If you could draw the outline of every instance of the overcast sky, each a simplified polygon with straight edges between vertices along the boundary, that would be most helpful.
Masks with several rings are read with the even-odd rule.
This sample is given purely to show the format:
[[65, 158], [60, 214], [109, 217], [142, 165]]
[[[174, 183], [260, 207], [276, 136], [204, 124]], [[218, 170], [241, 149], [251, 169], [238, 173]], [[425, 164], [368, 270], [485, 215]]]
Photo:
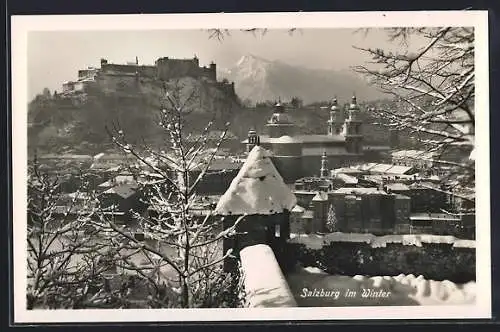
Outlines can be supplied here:
[[99, 66], [100, 58], [105, 58], [112, 63], [123, 63], [134, 61], [137, 55], [140, 64], [153, 64], [157, 58], [167, 56], [173, 58], [191, 58], [196, 54], [202, 66], [214, 61], [219, 67], [226, 68], [233, 66], [242, 55], [253, 54], [271, 60], [280, 60], [289, 64], [307, 67], [342, 70], [361, 63], [369, 59], [361, 52], [353, 48], [353, 44], [357, 46], [386, 48], [396, 46], [388, 44], [386, 36], [382, 30], [373, 30], [367, 35], [351, 29], [304, 29], [291, 35], [285, 30], [269, 30], [264, 36], [234, 31], [222, 41], [209, 38], [210, 34], [206, 31], [196, 30], [120, 31], [82, 31], [30, 32], [28, 39], [28, 93], [30, 99], [47, 87], [52, 91], [56, 90], [60, 91], [62, 82], [77, 79], [77, 70], [92, 66]]

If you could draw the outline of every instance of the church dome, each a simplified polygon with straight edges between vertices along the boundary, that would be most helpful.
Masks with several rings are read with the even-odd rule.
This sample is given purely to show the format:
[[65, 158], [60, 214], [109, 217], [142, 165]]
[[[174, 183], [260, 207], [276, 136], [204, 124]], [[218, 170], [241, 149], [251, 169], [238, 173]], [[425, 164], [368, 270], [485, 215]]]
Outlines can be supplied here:
[[274, 105], [274, 113], [284, 113], [285, 109], [283, 104], [279, 101]]
[[288, 124], [292, 123], [290, 118], [288, 114], [284, 113], [274, 113], [271, 117], [269, 121], [270, 124]]
[[301, 141], [299, 140], [298, 140], [288, 135], [285, 135], [280, 137], [275, 140], [276, 143], [297, 143]]
[[338, 109], [338, 103], [337, 98], [334, 98], [332, 101], [331, 111], [337, 111]]
[[359, 110], [359, 107], [357, 103], [357, 99], [355, 95], [352, 98], [351, 103], [349, 107], [349, 110]]

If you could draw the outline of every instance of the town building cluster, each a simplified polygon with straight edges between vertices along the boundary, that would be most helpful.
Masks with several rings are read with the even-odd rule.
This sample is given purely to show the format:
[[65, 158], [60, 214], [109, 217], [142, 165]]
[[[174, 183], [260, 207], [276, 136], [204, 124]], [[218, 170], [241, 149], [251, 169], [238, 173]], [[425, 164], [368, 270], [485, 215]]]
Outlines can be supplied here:
[[354, 95], [348, 109], [348, 116], [344, 119], [343, 111], [339, 107], [335, 98], [330, 108], [330, 117], [324, 134], [311, 134], [307, 135], [299, 134], [291, 116], [280, 101], [275, 105], [273, 114], [266, 125], [267, 133], [259, 135], [254, 128], [249, 130], [248, 137], [243, 143], [249, 152], [257, 143], [273, 152], [273, 161], [286, 183], [292, 183], [300, 177], [315, 175], [322, 156], [326, 154], [330, 167], [341, 167], [364, 161], [368, 158], [373, 159], [379, 159], [382, 154], [391, 150], [388, 146], [372, 146], [363, 141], [362, 122], [360, 115], [360, 108]]
[[[280, 101], [275, 106], [274, 111], [266, 126], [268, 133], [259, 135], [253, 127], [242, 143], [248, 155], [256, 146], [269, 152], [268, 157], [285, 184], [291, 189], [297, 200], [290, 212], [290, 225], [285, 226], [293, 233], [320, 233], [336, 231], [352, 233], [393, 234], [405, 234], [428, 233], [471, 238], [475, 236], [474, 193], [466, 194], [453, 193], [439, 174], [439, 166], [432, 163], [435, 156], [432, 152], [412, 150], [392, 150], [388, 147], [373, 149], [363, 141], [362, 123], [359, 119], [360, 108], [353, 96], [346, 119], [340, 119], [337, 100], [333, 100], [325, 134], [304, 135], [297, 133], [292, 118]], [[115, 166], [102, 169], [100, 178], [94, 184], [102, 204], [115, 207], [114, 214], [125, 223], [133, 224], [131, 210], [147, 213], [159, 213], [152, 207], [144, 206], [140, 201], [146, 187], [137, 185], [141, 180], [124, 169]], [[244, 160], [228, 156], [217, 156], [197, 188], [197, 193], [200, 198], [199, 205], [191, 207], [193, 212], [201, 217], [213, 212], [220, 197], [230, 188], [241, 169]], [[189, 178], [196, 179], [202, 169], [193, 169]], [[372, 154], [375, 149], [379, 155]]]

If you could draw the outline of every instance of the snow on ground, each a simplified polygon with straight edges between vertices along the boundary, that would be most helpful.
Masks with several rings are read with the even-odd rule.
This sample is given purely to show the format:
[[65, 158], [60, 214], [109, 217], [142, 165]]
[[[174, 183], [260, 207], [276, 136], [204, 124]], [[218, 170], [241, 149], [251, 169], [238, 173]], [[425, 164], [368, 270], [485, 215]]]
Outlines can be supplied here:
[[459, 305], [474, 304], [476, 296], [476, 285], [474, 281], [464, 284], [456, 284], [447, 280], [441, 281], [427, 280], [422, 276], [415, 277], [414, 275], [382, 276], [369, 277], [357, 275], [353, 277], [338, 275], [330, 275], [317, 268], [307, 267], [293, 273], [287, 277], [290, 289], [294, 295], [299, 306], [306, 307], [349, 306], [380, 306], [403, 305]]
[[291, 210], [296, 204], [296, 197], [286, 185], [271, 160], [269, 151], [259, 146], [255, 146], [251, 151], [236, 177], [233, 180], [229, 188], [220, 199], [215, 210], [216, 214], [225, 215], [246, 215], [261, 214], [266, 215], [278, 213], [282, 213], [284, 209]]
[[324, 246], [334, 242], [345, 242], [368, 243], [372, 248], [384, 247], [389, 243], [399, 243], [406, 245], [422, 246], [422, 243], [440, 243], [453, 244], [453, 247], [468, 248], [475, 248], [475, 240], [468, 240], [455, 238], [454, 236], [449, 236], [425, 234], [400, 234], [394, 235], [376, 236], [372, 234], [364, 233], [346, 233], [336, 232], [323, 235], [313, 234], [291, 234], [289, 242], [292, 243], [298, 243], [306, 245], [308, 248], [318, 250]]

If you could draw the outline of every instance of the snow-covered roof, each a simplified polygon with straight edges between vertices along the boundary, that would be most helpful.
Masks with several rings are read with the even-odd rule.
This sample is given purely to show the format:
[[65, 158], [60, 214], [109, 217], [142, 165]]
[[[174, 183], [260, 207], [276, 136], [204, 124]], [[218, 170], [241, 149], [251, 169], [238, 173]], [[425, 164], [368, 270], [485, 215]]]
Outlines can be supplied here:
[[109, 189], [104, 192], [106, 194], [116, 194], [125, 199], [133, 195], [136, 191], [136, 187], [132, 185], [128, 184], [123, 184]]
[[288, 135], [286, 135], [276, 138], [270, 138], [269, 141], [273, 143], [301, 143], [301, 141], [294, 138]]
[[260, 146], [255, 146], [249, 154], [245, 162], [227, 190], [220, 199], [214, 213], [221, 215], [243, 215], [262, 214], [266, 215], [280, 213], [285, 210], [291, 210], [296, 204], [296, 198], [288, 186], [284, 183], [283, 179], [275, 167], [271, 160], [269, 151]]
[[390, 164], [374, 163], [367, 163], [365, 164], [358, 165], [353, 167], [360, 170], [378, 173], [385, 173], [390, 174], [403, 175], [412, 169], [412, 167], [410, 166], [406, 166]]
[[362, 173], [362, 170], [354, 168], [348, 167], [343, 167], [335, 169], [334, 170], [333, 168], [332, 173], [336, 174], [340, 173], [349, 174], [358, 174]]
[[401, 191], [405, 191], [410, 189], [408, 186], [402, 183], [390, 183], [386, 185], [386, 186], [388, 190]]
[[392, 157], [395, 158], [401, 158], [420, 159], [431, 159], [435, 157], [438, 153], [433, 151], [417, 150], [398, 150], [400, 151], [396, 151], [392, 152]]
[[369, 169], [370, 172], [375, 172], [386, 173], [391, 169], [393, 165], [387, 164], [377, 164], [370, 168]]
[[304, 208], [298, 205], [294, 205], [296, 206], [291, 210], [291, 212], [298, 213], [302, 213], [306, 210]]
[[132, 184], [136, 184], [136, 181], [133, 175], [118, 175], [112, 179], [102, 183], [97, 186], [101, 188], [113, 186], [113, 185]]
[[312, 201], [327, 201], [328, 199], [327, 193], [319, 191], [321, 192], [319, 192], [313, 197]]
[[386, 171], [386, 173], [403, 175], [405, 174], [413, 168], [409, 166], [398, 165], [394, 165]]
[[336, 173], [335, 176], [339, 179], [343, 181], [344, 183], [351, 184], [356, 184], [358, 183], [358, 179], [357, 178], [344, 173]]
[[357, 188], [348, 187], [344, 188], [340, 188], [334, 191], [336, 193], [341, 193], [350, 195], [365, 194], [386, 194], [386, 193], [374, 187], [361, 187]]

